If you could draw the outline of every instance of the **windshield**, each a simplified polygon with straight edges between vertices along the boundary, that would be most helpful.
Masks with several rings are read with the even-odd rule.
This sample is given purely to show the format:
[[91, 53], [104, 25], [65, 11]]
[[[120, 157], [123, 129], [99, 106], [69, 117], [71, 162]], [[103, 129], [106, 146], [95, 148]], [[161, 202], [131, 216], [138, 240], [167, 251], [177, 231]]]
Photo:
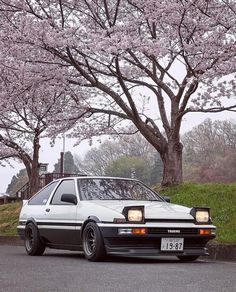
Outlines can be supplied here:
[[156, 200], [161, 201], [161, 199], [152, 191], [140, 182], [133, 180], [109, 179], [96, 179], [89, 178], [85, 179], [78, 179], [78, 187], [80, 191], [82, 201], [83, 200], [150, 200], [148, 201]]

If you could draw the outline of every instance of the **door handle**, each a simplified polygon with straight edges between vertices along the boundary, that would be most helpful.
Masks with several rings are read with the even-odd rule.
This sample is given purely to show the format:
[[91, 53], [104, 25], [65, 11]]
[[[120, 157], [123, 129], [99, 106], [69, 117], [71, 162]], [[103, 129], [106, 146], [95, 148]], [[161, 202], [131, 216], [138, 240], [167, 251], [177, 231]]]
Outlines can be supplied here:
[[47, 207], [46, 212], [49, 212], [50, 210], [50, 208], [48, 208]]

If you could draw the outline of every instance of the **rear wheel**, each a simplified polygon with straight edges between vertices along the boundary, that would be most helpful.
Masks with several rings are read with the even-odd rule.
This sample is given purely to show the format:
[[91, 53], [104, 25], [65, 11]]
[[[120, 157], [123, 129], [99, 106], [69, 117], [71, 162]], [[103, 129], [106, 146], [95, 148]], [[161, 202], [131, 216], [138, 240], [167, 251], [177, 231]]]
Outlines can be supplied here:
[[189, 262], [194, 261], [200, 257], [198, 256], [178, 256], [179, 260], [185, 262]]
[[106, 253], [104, 245], [103, 237], [102, 236], [98, 226], [94, 222], [90, 222], [85, 226], [82, 237], [83, 249], [85, 257], [90, 261], [102, 261], [105, 259]]
[[40, 238], [39, 233], [37, 227], [32, 223], [27, 224], [27, 225], [25, 229], [25, 248], [28, 255], [34, 256], [38, 256], [43, 254], [45, 250], [45, 246], [42, 242]]

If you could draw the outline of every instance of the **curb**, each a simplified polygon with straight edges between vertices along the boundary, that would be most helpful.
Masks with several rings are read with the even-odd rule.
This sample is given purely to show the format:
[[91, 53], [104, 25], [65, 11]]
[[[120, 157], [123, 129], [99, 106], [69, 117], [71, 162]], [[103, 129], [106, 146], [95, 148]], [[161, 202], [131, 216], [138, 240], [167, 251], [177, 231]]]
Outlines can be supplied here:
[[209, 258], [214, 260], [229, 261], [235, 261], [236, 263], [236, 244], [227, 244], [216, 243], [214, 242], [207, 245], [210, 255]]
[[[236, 263], [236, 244], [223, 244], [214, 242], [206, 245], [209, 251], [210, 255], [208, 258], [213, 260], [230, 261], [235, 261]], [[0, 245], [20, 246], [23, 246], [24, 244], [23, 240], [18, 236], [0, 236]]]

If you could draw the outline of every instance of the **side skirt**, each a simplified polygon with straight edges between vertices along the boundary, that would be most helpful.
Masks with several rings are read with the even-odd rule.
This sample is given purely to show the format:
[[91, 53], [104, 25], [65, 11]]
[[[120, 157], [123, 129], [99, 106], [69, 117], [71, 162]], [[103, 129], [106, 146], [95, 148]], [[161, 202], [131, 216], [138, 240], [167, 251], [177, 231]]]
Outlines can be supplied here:
[[57, 244], [45, 243], [47, 247], [55, 249], [67, 250], [76, 251], [83, 251], [82, 245], [71, 245]]

